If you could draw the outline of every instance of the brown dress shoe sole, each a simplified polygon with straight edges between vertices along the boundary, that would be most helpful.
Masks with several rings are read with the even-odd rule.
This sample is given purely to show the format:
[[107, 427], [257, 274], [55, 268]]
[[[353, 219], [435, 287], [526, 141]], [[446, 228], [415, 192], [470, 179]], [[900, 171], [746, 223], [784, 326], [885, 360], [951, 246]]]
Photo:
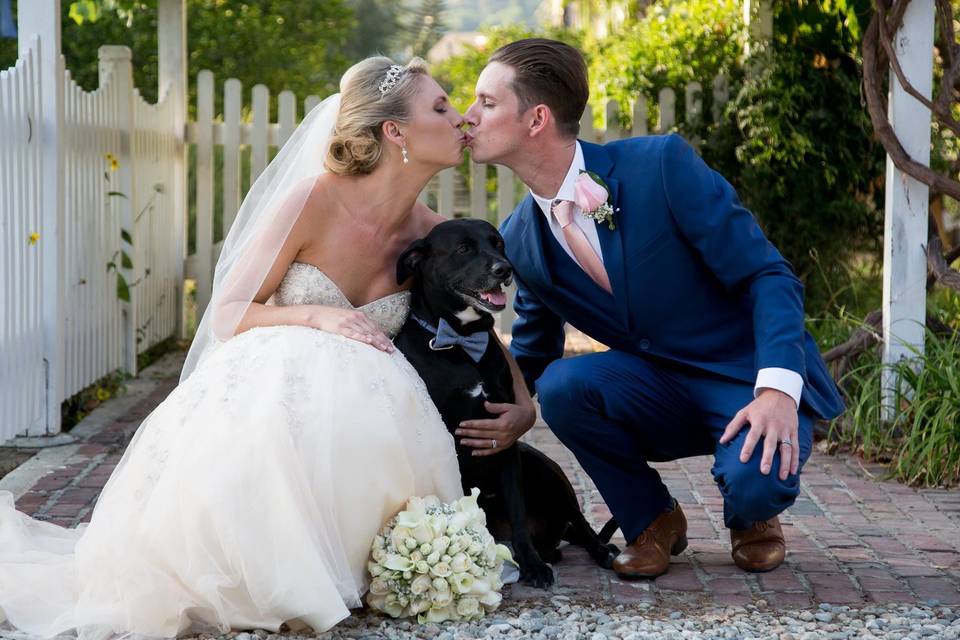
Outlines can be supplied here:
[[[669, 562], [666, 568], [659, 572], [655, 573], [631, 572], [615, 572], [618, 577], [627, 580], [652, 579], [665, 574], [669, 568]], [[688, 541], [686, 536], [681, 536], [670, 549], [670, 555], [675, 556], [680, 554], [688, 547]]]

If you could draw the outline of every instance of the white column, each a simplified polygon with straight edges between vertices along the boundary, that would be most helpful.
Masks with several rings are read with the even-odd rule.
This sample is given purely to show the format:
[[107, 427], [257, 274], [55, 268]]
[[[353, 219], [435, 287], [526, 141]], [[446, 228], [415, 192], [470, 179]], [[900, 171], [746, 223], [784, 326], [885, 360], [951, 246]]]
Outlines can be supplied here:
[[[928, 187], [898, 170], [888, 156], [886, 166], [883, 290], [883, 363], [889, 365], [923, 352], [926, 293], [926, 248], [928, 227]], [[933, 49], [935, 6], [934, 0], [913, 0], [906, 11], [902, 27], [894, 37], [894, 48], [906, 78], [918, 92], [929, 98], [932, 91]], [[891, 70], [888, 115], [897, 136], [909, 156], [916, 162], [930, 165], [931, 112], [915, 99], [907, 94]], [[894, 399], [899, 382], [887, 369], [882, 380], [883, 419], [892, 420], [897, 414]]]
[[41, 181], [40, 191], [42, 220], [39, 243], [42, 256], [42, 270], [44, 333], [44, 361], [46, 369], [46, 407], [45, 434], [50, 435], [61, 431], [60, 404], [64, 398], [64, 285], [63, 280], [65, 244], [64, 239], [63, 104], [63, 64], [61, 56], [61, 0], [34, 0], [30, 2], [20, 2], [18, 8], [18, 49], [21, 56], [25, 54], [35, 36], [39, 36], [38, 73], [41, 121], [35, 124], [40, 139], [41, 151]]
[[177, 151], [170, 196], [173, 205], [172, 222], [176, 227], [177, 249], [175, 282], [177, 290], [177, 336], [185, 338], [184, 272], [187, 255], [187, 221], [188, 213], [186, 187], [187, 147], [185, 142], [187, 111], [186, 13], [185, 0], [158, 0], [158, 68], [159, 88], [161, 93], [169, 87], [168, 100], [172, 100], [172, 124], [177, 140]]
[[[117, 127], [120, 141], [117, 151], [119, 166], [117, 170], [117, 190], [128, 197], [117, 200], [120, 225], [133, 241], [132, 245], [122, 238], [121, 247], [131, 258], [134, 268], [118, 267], [128, 284], [132, 285], [144, 271], [139, 246], [145, 239], [136, 235], [134, 203], [139, 202], [134, 176], [133, 157], [133, 78], [131, 50], [126, 46], [106, 45], [99, 48], [98, 55], [100, 82], [101, 87], [108, 81], [115, 83], [117, 99]], [[130, 286], [129, 291], [130, 300], [122, 302], [123, 356], [125, 372], [137, 376], [137, 328], [140, 323], [138, 314], [141, 286]]]

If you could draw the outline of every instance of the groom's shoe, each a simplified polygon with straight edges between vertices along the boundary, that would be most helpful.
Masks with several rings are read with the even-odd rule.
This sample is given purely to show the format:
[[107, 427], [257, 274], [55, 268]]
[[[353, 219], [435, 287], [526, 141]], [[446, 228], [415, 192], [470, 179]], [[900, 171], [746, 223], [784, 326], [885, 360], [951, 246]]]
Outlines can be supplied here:
[[730, 529], [732, 556], [735, 563], [739, 568], [749, 572], [768, 572], [778, 567], [783, 561], [785, 557], [785, 543], [783, 533], [777, 516], [766, 521], [756, 522], [749, 528], [740, 530]]
[[634, 542], [618, 555], [613, 564], [613, 569], [619, 577], [627, 579], [654, 578], [665, 573], [669, 569], [670, 555], [679, 555], [687, 546], [687, 524], [686, 519], [678, 503], [674, 500], [672, 510], [664, 512], [653, 521]]

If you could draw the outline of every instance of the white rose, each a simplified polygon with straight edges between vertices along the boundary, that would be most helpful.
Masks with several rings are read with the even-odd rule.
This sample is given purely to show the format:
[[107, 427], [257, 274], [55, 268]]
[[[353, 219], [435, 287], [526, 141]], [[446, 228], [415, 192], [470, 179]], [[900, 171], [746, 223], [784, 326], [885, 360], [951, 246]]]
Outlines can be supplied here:
[[419, 598], [410, 603], [410, 614], [418, 614], [427, 611], [432, 605], [431, 601], [427, 598]]
[[410, 560], [415, 563], [423, 560], [424, 558], [423, 554], [418, 551], [420, 550], [416, 550], [411, 552], [409, 556]]
[[376, 562], [382, 562], [386, 555], [384, 551], [379, 548], [377, 548], [372, 551], [372, 559]]
[[432, 587], [436, 592], [440, 593], [444, 593], [449, 591], [449, 586], [447, 582], [444, 578], [437, 577], [432, 580]]
[[426, 562], [431, 565], [435, 564], [440, 561], [441, 557], [439, 552], [434, 551], [425, 558]]
[[449, 546], [451, 541], [448, 536], [443, 535], [438, 537], [433, 541], [432, 546], [433, 551], [437, 552], [441, 554], [445, 553]]
[[452, 558], [449, 554], [443, 554], [440, 559], [443, 562], [449, 562], [453, 559]]
[[468, 570], [470, 562], [466, 555], [462, 552], [455, 555], [450, 562], [451, 569], [455, 572], [461, 573]]
[[427, 521], [428, 524], [434, 532], [434, 537], [441, 536], [445, 531], [447, 527], [448, 521], [445, 515], [439, 513], [428, 516]]
[[426, 542], [421, 544], [418, 550], [421, 554], [425, 557], [429, 556], [433, 550], [431, 544]]
[[418, 546], [423, 543], [429, 543], [436, 537], [433, 528], [425, 521], [417, 525], [412, 531], [414, 539], [418, 542]]
[[414, 565], [409, 559], [397, 554], [388, 554], [382, 565], [386, 568], [395, 571], [407, 571]]
[[463, 549], [459, 542], [455, 540], [450, 545], [447, 550], [447, 554], [452, 556], [458, 553]]
[[420, 561], [416, 563], [415, 570], [418, 574], [425, 574], [429, 572], [430, 566], [427, 561]]
[[467, 553], [472, 556], [476, 556], [480, 554], [483, 549], [483, 545], [475, 541], [469, 543], [467, 549]]
[[383, 566], [376, 562], [368, 562], [368, 570], [372, 577], [376, 577], [380, 575], [384, 572]]
[[485, 607], [487, 611], [491, 611], [497, 607], [502, 602], [502, 595], [495, 591], [491, 590], [481, 596], [480, 603]]
[[453, 575], [453, 582], [451, 586], [453, 591], [461, 594], [468, 593], [471, 589], [475, 580], [473, 576], [468, 573], [457, 573]]
[[409, 551], [413, 551], [415, 549], [419, 546], [419, 542], [413, 537], [407, 537], [404, 541], [404, 545]]
[[402, 526], [397, 526], [390, 532], [390, 540], [395, 549], [400, 549], [404, 544], [405, 539], [411, 536], [411, 530]]
[[491, 589], [490, 585], [488, 581], [483, 579], [476, 579], [471, 586], [470, 593], [476, 595], [481, 596], [489, 592]]
[[451, 591], [441, 592], [431, 591], [431, 601], [435, 607], [445, 607], [452, 603], [454, 595]]
[[449, 520], [447, 527], [447, 535], [456, 534], [462, 530], [470, 521], [470, 514], [459, 512], [452, 515]]
[[390, 588], [386, 581], [378, 578], [371, 581], [369, 588], [370, 593], [376, 596], [384, 596], [390, 592]]
[[426, 611], [424, 617], [424, 621], [432, 623], [440, 623], [452, 619], [455, 613], [448, 603], [447, 605], [440, 607], [435, 605]]
[[469, 572], [473, 575], [478, 577], [482, 577], [486, 572], [484, 568], [478, 565], [474, 564], [469, 568]]
[[387, 595], [382, 607], [383, 611], [392, 617], [397, 618], [403, 615], [404, 607], [400, 602], [396, 594], [391, 593]]
[[413, 574], [412, 571], [405, 571], [402, 573], [404, 580], [408, 580], [412, 579]]
[[441, 562], [436, 564], [431, 567], [430, 572], [433, 576], [438, 577], [444, 578], [452, 574], [452, 570], [449, 564], [445, 562]]
[[458, 614], [465, 618], [479, 617], [480, 613], [480, 603], [478, 599], [470, 597], [464, 597], [459, 600], [456, 605], [456, 610]]
[[420, 574], [411, 582], [410, 589], [413, 594], [418, 595], [425, 593], [431, 588], [432, 584], [431, 578], [428, 575]]

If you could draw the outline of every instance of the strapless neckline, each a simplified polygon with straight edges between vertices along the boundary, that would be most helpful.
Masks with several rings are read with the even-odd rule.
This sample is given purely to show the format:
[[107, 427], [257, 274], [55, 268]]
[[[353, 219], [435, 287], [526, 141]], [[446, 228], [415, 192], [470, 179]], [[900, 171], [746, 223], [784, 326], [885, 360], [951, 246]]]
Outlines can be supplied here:
[[354, 305], [333, 279], [317, 266], [310, 263], [295, 260], [292, 264], [302, 265], [311, 269], [322, 276], [333, 288], [347, 306], [352, 309], [361, 310], [381, 302], [397, 297], [406, 297], [410, 296], [410, 291], [406, 290], [395, 292], [378, 298], [359, 306]]

